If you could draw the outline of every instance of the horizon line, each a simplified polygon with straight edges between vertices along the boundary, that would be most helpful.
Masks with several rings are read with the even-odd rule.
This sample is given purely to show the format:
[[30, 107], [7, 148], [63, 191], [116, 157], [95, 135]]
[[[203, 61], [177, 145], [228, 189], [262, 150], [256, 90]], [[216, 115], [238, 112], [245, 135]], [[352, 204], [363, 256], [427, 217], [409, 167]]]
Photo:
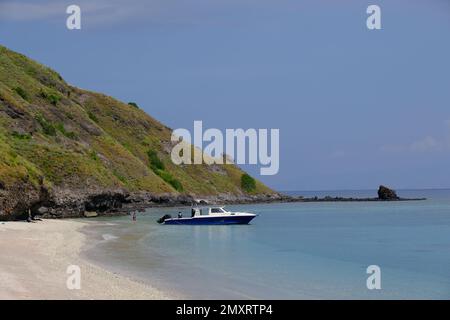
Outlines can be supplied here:
[[[345, 191], [372, 191], [377, 190], [376, 188], [374, 189], [326, 189], [306, 190], [276, 190], [281, 193], [286, 192], [321, 192], [340, 191], [338, 192]], [[416, 191], [427, 190], [431, 191], [436, 190], [442, 190], [442, 191], [446, 190], [450, 190], [450, 187], [444, 187], [440, 188], [433, 187], [429, 188], [400, 188], [394, 189], [392, 190], [399, 191]]]

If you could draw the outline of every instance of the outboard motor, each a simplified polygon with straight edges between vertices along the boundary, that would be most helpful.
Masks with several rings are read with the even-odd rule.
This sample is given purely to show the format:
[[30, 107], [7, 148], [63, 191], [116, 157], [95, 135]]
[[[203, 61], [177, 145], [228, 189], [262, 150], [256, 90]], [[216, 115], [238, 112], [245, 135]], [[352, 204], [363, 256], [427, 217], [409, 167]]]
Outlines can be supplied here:
[[168, 219], [172, 218], [171, 215], [167, 214], [161, 217], [161, 218], [156, 221], [160, 224], [164, 223], [165, 220]]

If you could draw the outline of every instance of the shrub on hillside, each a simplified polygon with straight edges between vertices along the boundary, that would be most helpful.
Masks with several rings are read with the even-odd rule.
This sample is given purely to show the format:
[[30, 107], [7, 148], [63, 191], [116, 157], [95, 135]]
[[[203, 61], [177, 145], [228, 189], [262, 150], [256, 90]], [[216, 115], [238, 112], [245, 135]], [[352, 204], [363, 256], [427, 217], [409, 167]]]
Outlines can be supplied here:
[[98, 119], [96, 115], [90, 111], [87, 112], [89, 118], [96, 123], [98, 123]]
[[29, 140], [31, 139], [31, 135], [28, 133], [21, 133], [14, 131], [12, 134], [13, 137], [19, 140]]
[[46, 100], [53, 105], [56, 106], [59, 101], [61, 100], [61, 96], [54, 92], [52, 92], [46, 91], [41, 89], [40, 94], [40, 96]]
[[27, 100], [27, 102], [29, 98], [27, 92], [21, 87], [17, 87], [13, 89], [19, 96], [25, 100]]
[[65, 136], [68, 138], [72, 139], [76, 139], [77, 136], [75, 132], [71, 132], [66, 130], [63, 123], [57, 123], [59, 124], [55, 125], [55, 128]]
[[135, 108], [139, 109], [139, 106], [134, 102], [129, 102], [128, 105], [133, 106]]
[[161, 160], [158, 156], [156, 151], [154, 150], [149, 150], [147, 153], [150, 163], [150, 167], [153, 171], [156, 174], [169, 184], [176, 190], [180, 192], [183, 191], [183, 187], [180, 181], [173, 177], [171, 173], [165, 170], [165, 166]]
[[36, 119], [42, 128], [43, 129], [43, 133], [50, 136], [55, 136], [56, 134], [56, 130], [55, 126], [41, 115], [40, 114], [36, 116]]
[[254, 178], [249, 175], [245, 173], [241, 177], [241, 188], [248, 192], [254, 191], [256, 188], [256, 182]]
[[155, 150], [149, 150], [147, 153], [150, 163], [151, 168], [155, 171], [156, 170], [164, 170], [165, 168], [164, 164], [163, 163], [159, 158]]

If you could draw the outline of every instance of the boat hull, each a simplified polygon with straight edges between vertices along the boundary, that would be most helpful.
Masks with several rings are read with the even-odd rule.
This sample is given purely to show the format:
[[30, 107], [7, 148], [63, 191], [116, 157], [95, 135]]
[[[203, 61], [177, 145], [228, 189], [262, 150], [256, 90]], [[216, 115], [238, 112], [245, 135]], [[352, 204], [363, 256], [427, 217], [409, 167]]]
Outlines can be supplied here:
[[164, 223], [166, 225], [230, 225], [247, 224], [256, 216], [251, 215], [247, 216], [238, 216], [216, 217], [212, 217], [190, 218], [174, 218], [165, 220]]

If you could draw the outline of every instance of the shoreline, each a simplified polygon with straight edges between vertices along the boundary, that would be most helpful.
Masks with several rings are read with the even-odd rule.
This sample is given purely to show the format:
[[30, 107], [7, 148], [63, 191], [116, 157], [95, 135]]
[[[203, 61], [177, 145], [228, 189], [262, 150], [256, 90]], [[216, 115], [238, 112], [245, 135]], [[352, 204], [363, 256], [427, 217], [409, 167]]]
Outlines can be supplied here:
[[[43, 192], [38, 201], [31, 203], [25, 203], [12, 209], [0, 208], [0, 221], [26, 220], [31, 214], [31, 217], [39, 216], [43, 218], [76, 218], [102, 216], [114, 216], [128, 214], [133, 211], [140, 211], [148, 208], [163, 207], [195, 206], [200, 205], [227, 205], [250, 204], [303, 202], [376, 202], [419, 201], [426, 200], [426, 198], [404, 198], [397, 196], [396, 191], [380, 185], [378, 192], [378, 197], [363, 197], [321, 196], [323, 197], [313, 196], [308, 197], [287, 195], [278, 192], [258, 194], [228, 194], [208, 195], [176, 194], [170, 193], [158, 194], [146, 192], [129, 192], [123, 189], [94, 191], [90, 190], [71, 190], [67, 189], [51, 192]], [[30, 197], [22, 197], [26, 200]]]
[[[242, 199], [224, 200], [214, 200], [208, 199], [208, 201], [202, 200], [198, 202], [194, 202], [178, 201], [176, 196], [174, 201], [170, 196], [168, 201], [156, 202], [135, 202], [131, 203], [125, 202], [116, 202], [113, 208], [109, 208], [104, 211], [95, 211], [81, 210], [74, 213], [64, 214], [63, 210], [68, 208], [63, 206], [55, 208], [47, 207], [45, 213], [38, 211], [32, 211], [32, 216], [38, 216], [48, 220], [75, 219], [102, 216], [106, 217], [113, 216], [127, 215], [134, 211], [143, 211], [150, 208], [167, 208], [190, 207], [197, 205], [206, 206], [223, 205], [221, 206], [230, 205], [263, 204], [286, 203], [318, 203], [329, 202], [333, 203], [342, 202], [395, 202], [418, 201], [424, 201], [429, 199], [424, 197], [418, 198], [410, 198], [382, 199], [374, 197], [357, 198], [349, 197], [334, 197], [330, 196], [318, 197], [291, 196], [283, 195], [279, 198], [275, 198], [261, 199], [262, 198], [250, 199], [246, 198]], [[4, 217], [0, 216], [0, 222], [14, 222], [25, 221], [27, 215], [24, 213], [19, 216]], [[51, 212], [54, 208], [57, 212]]]
[[[82, 299], [124, 299], [129, 300], [148, 299], [176, 299], [176, 297], [151, 286], [109, 271], [90, 262], [82, 256], [83, 249], [87, 244], [87, 236], [80, 231], [88, 223], [83, 221], [48, 219], [36, 223], [16, 222], [0, 222], [0, 229], [0, 279], [0, 300], [23, 299], [39, 300]], [[66, 269], [72, 265], [79, 266], [81, 273], [81, 289], [68, 290], [66, 283], [69, 276]]]

